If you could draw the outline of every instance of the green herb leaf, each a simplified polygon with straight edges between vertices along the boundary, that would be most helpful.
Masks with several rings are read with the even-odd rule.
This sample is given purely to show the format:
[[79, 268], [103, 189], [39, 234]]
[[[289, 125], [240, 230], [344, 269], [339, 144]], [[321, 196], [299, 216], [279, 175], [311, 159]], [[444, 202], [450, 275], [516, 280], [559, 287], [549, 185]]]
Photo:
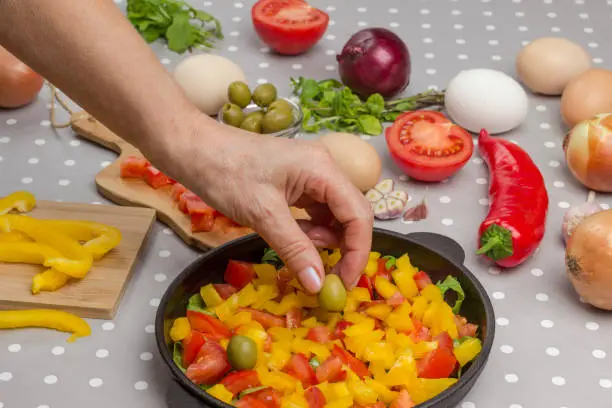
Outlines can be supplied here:
[[213, 385], [201, 384], [200, 383], [199, 388], [201, 388], [203, 390], [207, 390], [211, 388], [212, 386]]
[[211, 311], [206, 310], [206, 305], [199, 293], [196, 293], [190, 297], [188, 301], [187, 310], [195, 311], [198, 312], [213, 316], [215, 316], [215, 314], [210, 312]]
[[458, 339], [455, 339], [453, 342], [453, 347], [456, 347], [460, 345], [466, 341], [472, 339], [474, 339], [474, 337], [469, 336], [465, 336]]
[[312, 358], [309, 362], [310, 366], [314, 369], [315, 369], [320, 366], [320, 362], [315, 358]]
[[182, 346], [180, 342], [176, 342], [173, 346], [173, 360], [176, 365], [184, 372], [187, 370], [182, 366], [183, 357], [183, 351]]
[[382, 126], [379, 120], [375, 117], [371, 115], [360, 115], [358, 119], [359, 126], [363, 133], [370, 135], [379, 135], [382, 131]]
[[269, 388], [268, 386], [259, 386], [257, 387], [249, 388], [243, 391], [239, 394], [239, 399], [245, 396], [246, 395], [254, 393], [261, 390]]
[[168, 48], [173, 51], [180, 53], [184, 52], [193, 44], [192, 35], [192, 27], [189, 20], [189, 12], [184, 11], [174, 14], [172, 23], [165, 33], [168, 40]]
[[372, 115], [379, 118], [384, 109], [384, 101], [383, 97], [379, 94], [370, 95], [366, 101], [367, 108]]
[[388, 270], [395, 266], [396, 262], [397, 259], [395, 257], [389, 255], [385, 256], [384, 256], [381, 258], [386, 260], [385, 267]]
[[284, 265], [283, 261], [281, 259], [277, 253], [271, 248], [268, 248], [264, 249], [264, 254], [261, 261], [262, 263], [271, 264], [278, 268]]
[[443, 297], [448, 290], [454, 290], [457, 294], [457, 299], [453, 308], [453, 313], [458, 314], [460, 310], [462, 304], [465, 299], [465, 293], [460, 284], [458, 280], [454, 277], [449, 275], [443, 282], [438, 282], [436, 285], [440, 288]]

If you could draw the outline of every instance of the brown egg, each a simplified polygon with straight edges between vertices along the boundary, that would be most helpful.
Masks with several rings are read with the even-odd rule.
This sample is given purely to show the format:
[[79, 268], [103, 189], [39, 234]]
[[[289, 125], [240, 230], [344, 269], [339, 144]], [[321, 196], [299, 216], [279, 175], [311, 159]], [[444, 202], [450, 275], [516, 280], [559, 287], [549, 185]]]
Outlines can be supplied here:
[[352, 182], [360, 191], [365, 192], [374, 187], [380, 178], [382, 170], [382, 166], [380, 157], [374, 147], [356, 135], [347, 133], [333, 132], [324, 135], [319, 139], [327, 148], [335, 161]]
[[564, 38], [550, 37], [535, 39], [522, 49], [516, 57], [516, 69], [519, 80], [534, 93], [549, 95], [560, 95], [570, 80], [588, 70], [591, 66], [591, 57], [581, 46]]
[[612, 71], [603, 69], [589, 69], [579, 76], [571, 80], [563, 92], [561, 99], [561, 112], [564, 122], [571, 128], [581, 121], [591, 118], [598, 114], [605, 113], [612, 113]]

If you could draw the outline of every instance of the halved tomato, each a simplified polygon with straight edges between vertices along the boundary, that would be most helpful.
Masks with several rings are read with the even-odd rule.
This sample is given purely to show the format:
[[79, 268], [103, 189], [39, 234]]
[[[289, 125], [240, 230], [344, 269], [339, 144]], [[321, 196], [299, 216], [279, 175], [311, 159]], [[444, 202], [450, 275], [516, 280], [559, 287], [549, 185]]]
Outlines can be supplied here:
[[321, 390], [317, 387], [310, 387], [304, 392], [304, 397], [308, 403], [309, 408], [322, 408], [326, 405], [326, 400], [325, 396]]
[[253, 388], [261, 386], [261, 382], [260, 381], [257, 372], [253, 370], [242, 370], [229, 373], [220, 383], [225, 386], [225, 388], [234, 394], [234, 396], [249, 388]]
[[421, 359], [417, 361], [418, 376], [421, 378], [435, 379], [446, 378], [450, 376], [456, 367], [457, 361], [453, 353], [452, 349], [444, 347], [439, 347], [429, 352]]
[[259, 0], [252, 6], [251, 15], [255, 31], [259, 37], [265, 44], [278, 53], [286, 55], [297, 55], [305, 52], [311, 48], [320, 40], [327, 28], [329, 21], [329, 15], [301, 0]]
[[149, 161], [143, 157], [133, 156], [129, 156], [121, 162], [120, 169], [120, 174], [121, 178], [142, 178], [146, 170], [150, 165]]
[[231, 332], [225, 324], [216, 318], [203, 313], [197, 312], [189, 309], [186, 314], [192, 329], [202, 333], [209, 334], [212, 338], [216, 339], [231, 338]]
[[220, 380], [231, 368], [225, 351], [217, 342], [209, 340], [201, 347], [195, 359], [195, 362], [188, 366], [185, 375], [197, 385], [204, 384], [213, 384]]
[[182, 363], [183, 367], [187, 368], [195, 359], [200, 349], [204, 344], [207, 340], [205, 336], [201, 333], [192, 329], [190, 336], [189, 334], [185, 339], [182, 340], [183, 354]]
[[224, 274], [224, 281], [229, 284], [237, 288], [237, 289], [241, 289], [257, 277], [255, 270], [252, 263], [234, 260], [229, 260], [229, 261]]
[[317, 378], [313, 369], [305, 355], [301, 353], [297, 353], [292, 356], [283, 369], [284, 372], [296, 378], [302, 382], [304, 388], [306, 388], [317, 383]]
[[454, 346], [453, 340], [447, 332], [442, 332], [433, 338], [433, 341], [437, 341], [438, 343], [438, 347], [442, 348], [446, 348], [452, 351]]
[[453, 175], [465, 165], [472, 155], [474, 146], [471, 134], [452, 122], [441, 113], [430, 111], [415, 111], [401, 114], [385, 132], [385, 136], [390, 155], [401, 170], [412, 178], [420, 181], [431, 182], [441, 181]]

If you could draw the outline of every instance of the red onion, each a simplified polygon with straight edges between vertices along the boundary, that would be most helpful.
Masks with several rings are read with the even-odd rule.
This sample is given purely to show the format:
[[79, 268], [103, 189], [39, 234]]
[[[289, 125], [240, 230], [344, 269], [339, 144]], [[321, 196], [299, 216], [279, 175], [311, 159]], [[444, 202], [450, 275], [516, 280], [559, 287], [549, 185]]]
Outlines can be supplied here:
[[340, 54], [336, 57], [339, 64], [339, 72], [342, 82], [356, 93], [363, 99], [375, 93], [379, 93], [386, 99], [393, 97], [403, 91], [408, 85], [410, 80], [411, 66], [410, 53], [405, 43], [393, 32], [384, 28], [368, 28], [360, 31], [351, 36]]

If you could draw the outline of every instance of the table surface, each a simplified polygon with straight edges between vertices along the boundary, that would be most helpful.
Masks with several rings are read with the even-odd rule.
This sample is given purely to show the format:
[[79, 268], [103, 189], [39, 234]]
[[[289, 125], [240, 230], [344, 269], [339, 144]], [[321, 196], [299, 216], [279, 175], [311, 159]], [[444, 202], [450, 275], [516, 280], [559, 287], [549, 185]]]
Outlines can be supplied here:
[[[480, 380], [460, 407], [562, 408], [610, 408], [612, 396], [612, 316], [582, 304], [564, 275], [563, 248], [559, 234], [562, 216], [568, 207], [583, 202], [588, 192], [572, 178], [565, 165], [561, 147], [564, 129], [559, 116], [559, 99], [530, 96], [527, 122], [503, 137], [516, 141], [530, 153], [543, 172], [550, 197], [547, 233], [538, 253], [514, 271], [503, 273], [474, 255], [477, 228], [487, 211], [488, 170], [476, 151], [471, 161], [448, 183], [425, 186], [407, 181], [389, 159], [383, 136], [368, 138], [384, 159], [384, 177], [396, 177], [415, 201], [426, 197], [431, 211], [428, 219], [418, 223], [378, 222], [377, 226], [403, 232], [430, 231], [445, 234], [459, 242], [468, 252], [466, 264], [482, 282], [491, 297], [497, 317], [497, 333], [490, 359]], [[320, 79], [337, 76], [335, 55], [353, 32], [368, 26], [390, 27], [402, 37], [410, 47], [413, 64], [412, 81], [406, 93], [414, 94], [430, 87], [443, 87], [461, 69], [482, 67], [499, 69], [514, 76], [514, 57], [524, 43], [535, 38], [552, 35], [563, 36], [583, 45], [592, 54], [594, 66], [612, 68], [612, 57], [605, 50], [610, 41], [612, 0], [426, 0], [415, 1], [379, 0], [375, 3], [364, 0], [312, 0], [313, 5], [326, 9], [332, 19], [325, 36], [308, 55], [287, 58], [271, 55], [254, 34], [249, 15], [251, 1], [191, 1], [221, 19], [226, 37], [215, 51], [230, 58], [243, 67], [251, 84], [270, 80], [278, 86], [281, 93], [289, 93], [289, 77], [301, 75]], [[158, 222], [151, 233], [114, 321], [90, 320], [92, 335], [73, 344], [66, 343], [66, 334], [36, 329], [0, 332], [0, 408], [78, 408], [86, 397], [88, 408], [105, 408], [109, 406], [162, 408], [170, 379], [154, 344], [153, 323], [159, 300], [174, 277], [199, 254]], [[99, 195], [93, 181], [97, 172], [116, 158], [115, 154], [81, 139], [65, 129], [56, 133], [48, 126], [50, 93], [45, 87], [36, 103], [20, 110], [0, 112], [0, 196], [25, 188], [41, 199], [110, 204]], [[170, 70], [183, 58], [159, 44], [152, 45], [160, 60]], [[599, 196], [601, 202], [612, 205], [612, 196]], [[316, 135], [299, 135], [310, 139]], [[122, 0], [115, 1], [124, 9]]]

